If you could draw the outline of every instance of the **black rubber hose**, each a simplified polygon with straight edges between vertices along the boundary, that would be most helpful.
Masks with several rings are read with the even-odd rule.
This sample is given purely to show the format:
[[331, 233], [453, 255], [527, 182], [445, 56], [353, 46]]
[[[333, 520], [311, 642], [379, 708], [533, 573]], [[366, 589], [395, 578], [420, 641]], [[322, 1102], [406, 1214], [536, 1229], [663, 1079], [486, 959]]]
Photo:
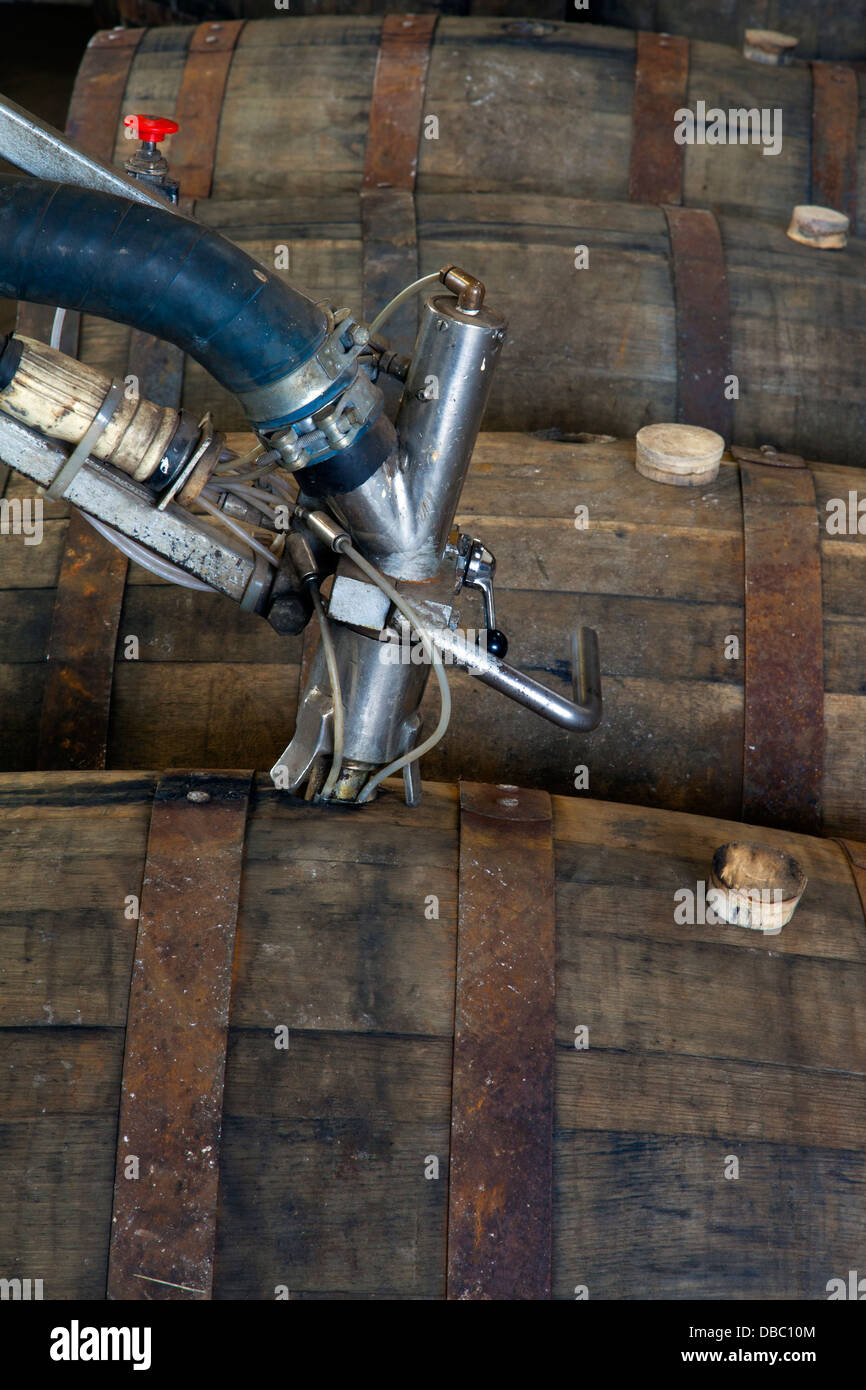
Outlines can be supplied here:
[[195, 222], [119, 196], [35, 179], [0, 176], [0, 296], [73, 309], [117, 321], [173, 342], [205, 367], [226, 388], [238, 394], [279, 380], [313, 355], [325, 337], [327, 321], [323, 311], [219, 234]]
[[19, 367], [23, 349], [22, 343], [11, 335], [1, 335], [0, 340], [0, 391], [4, 390], [12, 381]]

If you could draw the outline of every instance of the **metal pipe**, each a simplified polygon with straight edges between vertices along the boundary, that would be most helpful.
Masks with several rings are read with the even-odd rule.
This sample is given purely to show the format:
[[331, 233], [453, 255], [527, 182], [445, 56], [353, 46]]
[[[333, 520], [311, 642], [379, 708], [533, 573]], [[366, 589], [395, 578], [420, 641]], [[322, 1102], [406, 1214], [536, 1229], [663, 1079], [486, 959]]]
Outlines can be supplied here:
[[440, 650], [449, 654], [455, 663], [464, 668], [475, 678], [553, 723], [572, 732], [593, 730], [599, 724], [602, 714], [601, 684], [597, 636], [594, 630], [584, 627], [572, 634], [572, 667], [574, 702], [553, 692], [511, 666], [470, 643], [459, 633], [443, 628], [431, 629], [430, 634]]
[[[355, 543], [377, 568], [393, 578], [416, 582], [437, 576], [487, 402], [493, 373], [505, 335], [506, 321], [485, 307], [470, 315], [461, 312], [452, 296], [438, 295], [426, 301], [396, 424], [400, 445], [366, 481], [350, 488], [337, 488], [325, 495], [329, 508], [349, 529]], [[322, 495], [320, 485], [312, 478], [317, 495]]]

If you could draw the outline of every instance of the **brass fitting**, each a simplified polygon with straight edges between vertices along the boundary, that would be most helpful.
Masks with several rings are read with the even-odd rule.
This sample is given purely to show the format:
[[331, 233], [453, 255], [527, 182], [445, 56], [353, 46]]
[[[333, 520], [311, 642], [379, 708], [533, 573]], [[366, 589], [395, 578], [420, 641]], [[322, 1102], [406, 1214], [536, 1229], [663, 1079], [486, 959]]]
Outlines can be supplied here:
[[458, 297], [458, 308], [462, 313], [473, 314], [478, 312], [483, 304], [485, 296], [485, 284], [456, 265], [450, 265], [440, 270], [439, 277], [444, 286]]

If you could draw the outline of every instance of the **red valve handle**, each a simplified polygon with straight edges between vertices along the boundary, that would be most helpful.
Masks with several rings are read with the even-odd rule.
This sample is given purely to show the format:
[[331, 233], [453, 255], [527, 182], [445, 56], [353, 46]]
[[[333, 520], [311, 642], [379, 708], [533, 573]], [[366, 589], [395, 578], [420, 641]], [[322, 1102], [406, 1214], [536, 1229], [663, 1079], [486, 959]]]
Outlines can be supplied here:
[[179, 127], [175, 121], [165, 118], [142, 114], [135, 114], [124, 117], [124, 126], [131, 129], [133, 137], [159, 144], [165, 137], [178, 131]]

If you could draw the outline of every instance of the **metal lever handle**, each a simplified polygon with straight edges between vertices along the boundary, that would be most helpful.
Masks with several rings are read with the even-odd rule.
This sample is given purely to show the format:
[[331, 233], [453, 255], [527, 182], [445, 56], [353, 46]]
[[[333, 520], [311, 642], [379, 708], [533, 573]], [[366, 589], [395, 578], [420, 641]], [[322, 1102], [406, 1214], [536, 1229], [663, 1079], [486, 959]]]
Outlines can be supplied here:
[[454, 662], [468, 670], [471, 675], [544, 718], [570, 731], [589, 731], [598, 726], [602, 716], [602, 697], [597, 633], [592, 629], [583, 627], [572, 634], [572, 652], [574, 701], [562, 697], [509, 665], [470, 643], [461, 634], [445, 629], [430, 630], [439, 649], [450, 654]]

